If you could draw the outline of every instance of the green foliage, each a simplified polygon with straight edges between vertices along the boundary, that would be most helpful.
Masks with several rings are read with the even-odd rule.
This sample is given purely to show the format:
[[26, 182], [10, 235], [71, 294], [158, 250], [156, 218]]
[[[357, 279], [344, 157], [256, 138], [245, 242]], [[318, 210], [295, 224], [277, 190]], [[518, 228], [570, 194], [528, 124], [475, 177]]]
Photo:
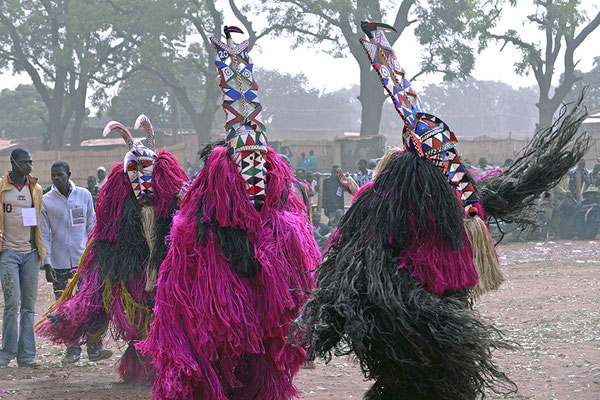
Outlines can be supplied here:
[[420, 71], [406, 71], [413, 78], [426, 73], [442, 73], [445, 80], [464, 79], [469, 75], [475, 64], [475, 52], [484, 48], [487, 40], [483, 34], [493, 26], [499, 14], [499, 9], [504, 0], [403, 0], [399, 2], [387, 0], [269, 0], [256, 7], [255, 13], [268, 16], [269, 25], [276, 31], [295, 36], [297, 45], [311, 45], [336, 57], [351, 55], [357, 62], [361, 70], [360, 91], [360, 101], [362, 109], [361, 135], [370, 135], [378, 132], [384, 93], [369, 74], [371, 66], [358, 39], [364, 36], [360, 28], [360, 21], [386, 22], [399, 32], [386, 34], [392, 46], [412, 25], [423, 50], [418, 54], [402, 54], [401, 57], [419, 57], [421, 61]]
[[42, 136], [46, 129], [41, 118], [45, 115], [46, 110], [39, 94], [32, 85], [19, 85], [15, 90], [5, 89], [0, 92], [0, 124], [0, 132], [4, 130], [7, 138], [17, 138], [31, 136]]
[[129, 69], [131, 51], [142, 39], [143, 33], [136, 28], [135, 20], [142, 20], [147, 12], [154, 10], [151, 2], [144, 0], [122, 0], [100, 1], [78, 0], [3, 0], [0, 10], [0, 67], [11, 66], [14, 72], [24, 72], [28, 74], [47, 109], [46, 121], [49, 128], [51, 147], [61, 147], [66, 128], [75, 115], [75, 125], [81, 124], [85, 115], [85, 102], [89, 86], [94, 82], [110, 85], [123, 78]]
[[[469, 75], [474, 66], [475, 50], [471, 44], [474, 39], [480, 39], [479, 50], [486, 45], [482, 35], [496, 22], [502, 0], [486, 0], [482, 1], [468, 0], [434, 0], [418, 2], [414, 0], [405, 0], [401, 2], [370, 0], [278, 0], [265, 2], [256, 11], [267, 13], [269, 22], [277, 31], [296, 36], [296, 46], [308, 44], [318, 46], [322, 50], [336, 56], [345, 56], [350, 52], [357, 60], [364, 55], [358, 43], [358, 37], [365, 37], [360, 29], [360, 21], [367, 20], [389, 22], [401, 33], [415, 23], [415, 33], [420, 43], [424, 48], [420, 55], [422, 71], [412, 71], [413, 74], [421, 73], [442, 72], [446, 80], [461, 79]], [[387, 34], [393, 44], [398, 39], [398, 35]]]
[[[575, 83], [581, 79], [576, 70], [577, 63], [574, 59], [574, 52], [600, 24], [600, 11], [591, 20], [582, 9], [580, 0], [532, 0], [536, 12], [527, 17], [528, 22], [536, 26], [543, 34], [543, 39], [540, 43], [533, 38], [525, 37], [512, 28], [501, 34], [490, 33], [486, 36], [514, 46], [522, 53], [522, 59], [515, 63], [515, 73], [523, 75], [533, 72], [539, 88], [539, 98], [537, 104], [539, 111], [538, 127], [545, 127], [551, 124], [553, 116], [572, 89]], [[559, 85], [552, 91], [552, 81], [559, 64], [564, 68], [564, 74]]]
[[[571, 103], [576, 101], [581, 92], [585, 87], [586, 93], [584, 103], [590, 113], [591, 112], [600, 110], [600, 56], [595, 58], [593, 68], [587, 72], [579, 72], [578, 74], [582, 79], [575, 83], [573, 89], [565, 99], [565, 103]], [[564, 79], [563, 75], [560, 80]]]
[[100, 96], [101, 92], [97, 92], [94, 97], [94, 103], [98, 108], [98, 115], [107, 114], [111, 119], [119, 121], [127, 125], [132, 125], [136, 117], [140, 114], [145, 114], [149, 116], [154, 126], [159, 127], [170, 127], [171, 121], [171, 112], [168, 101], [168, 93], [166, 87], [150, 73], [146, 72], [139, 72], [128, 79], [122, 82], [116, 95], [110, 99]]

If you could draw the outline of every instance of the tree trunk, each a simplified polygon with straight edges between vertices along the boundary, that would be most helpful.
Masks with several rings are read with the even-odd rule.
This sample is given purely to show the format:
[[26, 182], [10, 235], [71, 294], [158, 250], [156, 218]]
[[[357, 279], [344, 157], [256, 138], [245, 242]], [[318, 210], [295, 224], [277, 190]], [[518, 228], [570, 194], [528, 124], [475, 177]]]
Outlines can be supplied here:
[[214, 118], [215, 111], [205, 110], [198, 112], [187, 95], [186, 88], [182, 87], [171, 87], [171, 89], [177, 98], [178, 102], [184, 109], [190, 118], [197, 133], [198, 145], [198, 149], [200, 149], [211, 140], [210, 134]]
[[179, 116], [179, 109], [177, 97], [172, 93], [170, 94], [171, 112], [171, 121], [172, 131], [174, 143], [178, 143], [179, 141], [180, 119]]
[[380, 125], [383, 105], [386, 97], [378, 75], [374, 71], [370, 71], [370, 63], [368, 62], [359, 62], [360, 68], [360, 94], [358, 98], [361, 104], [361, 121], [360, 136], [369, 136], [379, 134]]
[[61, 113], [61, 108], [56, 107], [56, 102], [55, 99], [52, 103], [52, 107], [49, 107], [48, 124], [49, 144], [50, 150], [61, 150], [63, 146], [63, 140], [65, 129], [65, 127], [62, 122]]
[[213, 124], [214, 116], [214, 112], [212, 113], [208, 111], [204, 111], [201, 113], [197, 113], [195, 118], [192, 118], [192, 122], [197, 133], [198, 146], [198, 150], [201, 150], [206, 144], [210, 142], [211, 138], [211, 129]]
[[540, 98], [536, 106], [538, 109], [538, 116], [539, 114], [538, 122], [536, 125], [536, 132], [540, 130], [548, 127], [552, 125], [554, 114], [556, 112], [557, 108], [553, 103], [552, 99], [545, 98], [545, 99], [540, 96]]
[[87, 84], [86, 82], [82, 90], [77, 91], [75, 101], [76, 101], [74, 122], [71, 130], [70, 149], [75, 150], [80, 148], [82, 139], [81, 136], [81, 130], [86, 114], [86, 109], [85, 105], [87, 90]]

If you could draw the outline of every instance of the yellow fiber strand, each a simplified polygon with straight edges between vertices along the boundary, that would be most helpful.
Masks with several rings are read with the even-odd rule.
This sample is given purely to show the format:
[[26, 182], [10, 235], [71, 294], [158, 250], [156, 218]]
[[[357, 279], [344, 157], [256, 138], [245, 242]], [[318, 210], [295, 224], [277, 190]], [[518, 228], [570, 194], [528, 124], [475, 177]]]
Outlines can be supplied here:
[[[121, 305], [128, 320], [140, 333], [141, 337], [144, 338], [148, 336], [150, 322], [149, 317], [151, 311], [150, 307], [138, 304], [127, 290], [125, 283], [121, 281], [120, 296]], [[142, 318], [138, 318], [139, 315]]]
[[81, 257], [78, 265], [78, 269], [74, 276], [69, 280], [67, 285], [61, 296], [51, 305], [47, 311], [42, 317], [39, 322], [35, 324], [35, 328], [36, 328], [45, 321], [50, 314], [54, 312], [59, 304], [62, 304], [72, 298], [78, 283], [79, 279], [81, 275], [81, 270], [83, 266], [84, 262], [88, 255], [91, 250], [94, 240], [90, 239], [84, 252]]
[[115, 300], [113, 294], [113, 285], [111, 281], [106, 277], [103, 280], [102, 284], [104, 288], [102, 295], [102, 299], [105, 312], [109, 314], [111, 306]]

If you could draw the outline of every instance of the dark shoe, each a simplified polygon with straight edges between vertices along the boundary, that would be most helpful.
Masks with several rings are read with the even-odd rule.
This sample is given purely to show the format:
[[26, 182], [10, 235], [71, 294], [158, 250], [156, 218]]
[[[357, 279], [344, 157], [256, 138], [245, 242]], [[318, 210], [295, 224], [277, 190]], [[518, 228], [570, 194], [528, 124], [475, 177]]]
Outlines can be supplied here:
[[76, 347], [69, 347], [71, 348], [67, 348], [66, 354], [64, 358], [61, 361], [61, 363], [70, 364], [74, 363], [80, 360], [80, 357], [81, 349]]
[[35, 369], [39, 368], [39, 364], [33, 361], [25, 361], [23, 362], [19, 362], [17, 363], [19, 368], [31, 368]]
[[96, 353], [88, 354], [88, 357], [89, 361], [96, 362], [102, 360], [104, 360], [110, 358], [113, 354], [112, 350], [108, 350], [103, 348]]
[[0, 367], [5, 367], [9, 365], [7, 364], [9, 364], [11, 360], [7, 359], [0, 359]]

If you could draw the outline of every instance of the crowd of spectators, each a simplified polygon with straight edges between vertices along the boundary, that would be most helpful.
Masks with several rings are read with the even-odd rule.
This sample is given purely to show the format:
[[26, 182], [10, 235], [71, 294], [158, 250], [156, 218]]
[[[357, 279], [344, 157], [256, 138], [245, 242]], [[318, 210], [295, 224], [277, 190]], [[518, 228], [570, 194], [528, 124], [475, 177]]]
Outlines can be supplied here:
[[[600, 233], [600, 161], [595, 164], [591, 171], [586, 168], [585, 160], [581, 160], [578, 164], [553, 191], [544, 193], [539, 199], [535, 210], [536, 228], [523, 229], [515, 224], [509, 224], [499, 221], [491, 224], [492, 231], [498, 239], [502, 237], [504, 241], [512, 241], [562, 239], [595, 239]], [[339, 165], [333, 165], [329, 173], [319, 173], [311, 169], [315, 164], [309, 160], [315, 155], [311, 149], [309, 157], [302, 153], [295, 172], [296, 179], [303, 188], [307, 206], [311, 209], [315, 238], [321, 247], [325, 246], [349, 204], [350, 199], [338, 176]], [[501, 164], [490, 163], [485, 157], [481, 157], [475, 166], [469, 159], [462, 160], [467, 168], [476, 179], [496, 174], [511, 166], [513, 160], [508, 158]], [[349, 173], [359, 188], [371, 181], [376, 160], [359, 159], [355, 169]], [[323, 196], [319, 203], [319, 195]]]

